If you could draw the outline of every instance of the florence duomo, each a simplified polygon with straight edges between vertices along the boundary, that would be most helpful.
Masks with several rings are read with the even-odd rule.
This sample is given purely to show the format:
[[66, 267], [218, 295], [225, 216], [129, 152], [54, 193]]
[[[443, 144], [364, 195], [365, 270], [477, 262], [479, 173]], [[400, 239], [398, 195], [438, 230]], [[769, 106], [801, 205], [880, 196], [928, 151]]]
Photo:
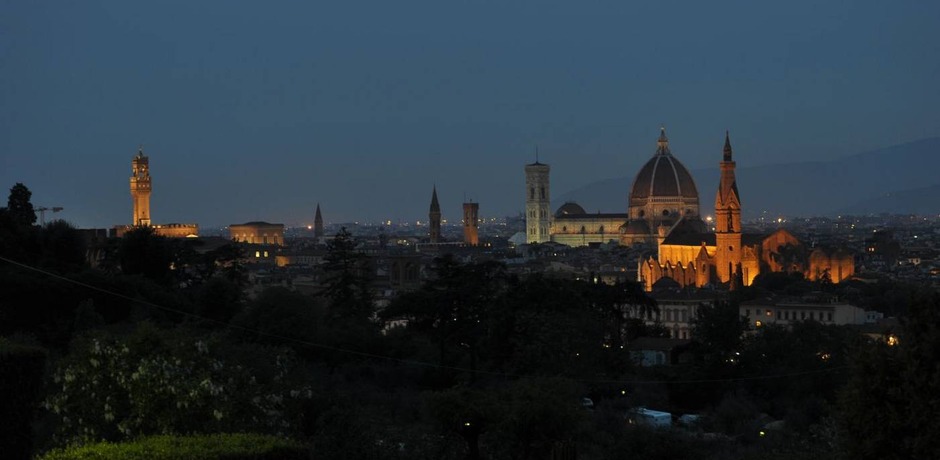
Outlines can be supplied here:
[[940, 1], [632, 2], [225, 2], [105, 2], [3, 2], [0, 39], [0, 184], [10, 190], [0, 212], [0, 460], [655, 460], [896, 460], [940, 458], [940, 94], [937, 90]]
[[[855, 271], [853, 254], [839, 248], [816, 247], [808, 250], [794, 235], [782, 228], [766, 234], [747, 231], [742, 227], [742, 200], [735, 176], [735, 162], [729, 132], [725, 136], [719, 167], [720, 180], [714, 203], [714, 220], [712, 230], [701, 218], [698, 192], [692, 175], [671, 152], [664, 126], [658, 138], [654, 155], [638, 172], [630, 188], [627, 213], [588, 213], [577, 203], [564, 203], [553, 215], [547, 213], [549, 198], [542, 192], [549, 187], [549, 165], [536, 162], [525, 167], [527, 188], [526, 205], [527, 236], [530, 243], [552, 241], [572, 246], [613, 242], [623, 245], [648, 245], [654, 252], [639, 262], [638, 280], [648, 292], [659, 282], [669, 280], [681, 287], [727, 286], [732, 289], [750, 285], [760, 272], [798, 272], [810, 280], [825, 278], [837, 283], [851, 277]], [[792, 252], [796, 247], [808, 256], [783, 264], [781, 252]], [[550, 227], [548, 236], [539, 232]]]

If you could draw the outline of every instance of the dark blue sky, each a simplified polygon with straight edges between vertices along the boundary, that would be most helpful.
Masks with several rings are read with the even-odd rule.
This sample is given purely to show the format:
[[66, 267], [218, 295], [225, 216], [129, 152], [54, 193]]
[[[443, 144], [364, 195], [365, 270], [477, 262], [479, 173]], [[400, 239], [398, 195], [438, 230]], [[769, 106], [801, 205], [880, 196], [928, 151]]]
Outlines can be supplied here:
[[349, 2], [34, 2], [2, 0], [0, 8], [0, 187], [23, 181], [34, 193], [34, 205], [65, 206], [61, 216], [80, 226], [105, 226], [130, 222], [129, 162], [142, 142], [154, 175], [153, 214], [155, 222], [197, 222], [205, 226], [260, 219], [294, 224], [309, 223], [319, 201], [327, 221], [426, 219], [432, 184], [437, 184], [445, 217], [456, 219], [464, 196], [480, 202], [483, 216], [514, 214], [523, 208], [523, 167], [538, 144], [542, 160], [551, 164], [554, 196], [596, 180], [633, 174], [654, 151], [659, 124], [666, 124], [674, 152], [691, 170], [718, 162], [725, 130], [730, 128], [739, 166], [832, 158], [940, 134], [940, 2], [832, 1], [742, 2], [509, 2], [503, 1]]

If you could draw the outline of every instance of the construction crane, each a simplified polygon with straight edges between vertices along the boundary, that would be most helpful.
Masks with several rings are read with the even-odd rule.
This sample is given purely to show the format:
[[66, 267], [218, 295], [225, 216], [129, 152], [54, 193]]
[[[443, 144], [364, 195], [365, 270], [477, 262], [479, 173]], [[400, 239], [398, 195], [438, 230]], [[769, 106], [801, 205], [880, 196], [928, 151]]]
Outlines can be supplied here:
[[45, 211], [51, 211], [52, 213], [56, 213], [65, 209], [62, 207], [46, 207], [42, 206], [37, 208], [40, 214], [40, 218], [41, 226], [45, 226]]

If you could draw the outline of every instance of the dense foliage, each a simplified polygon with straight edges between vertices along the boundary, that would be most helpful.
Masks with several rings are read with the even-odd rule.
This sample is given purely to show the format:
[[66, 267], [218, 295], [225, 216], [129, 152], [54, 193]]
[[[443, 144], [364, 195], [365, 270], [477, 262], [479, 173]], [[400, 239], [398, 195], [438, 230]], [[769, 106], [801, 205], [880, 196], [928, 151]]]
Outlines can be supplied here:
[[290, 354], [282, 350], [227, 344], [212, 336], [198, 339], [186, 334], [166, 334], [145, 323], [127, 337], [112, 337], [107, 334], [92, 334], [77, 342], [69, 356], [59, 364], [52, 377], [54, 390], [42, 405], [57, 418], [56, 439], [60, 445], [101, 440], [127, 440], [143, 434], [249, 431], [278, 434], [295, 434], [298, 430], [298, 408], [313, 396], [312, 388], [296, 372], [297, 364]]

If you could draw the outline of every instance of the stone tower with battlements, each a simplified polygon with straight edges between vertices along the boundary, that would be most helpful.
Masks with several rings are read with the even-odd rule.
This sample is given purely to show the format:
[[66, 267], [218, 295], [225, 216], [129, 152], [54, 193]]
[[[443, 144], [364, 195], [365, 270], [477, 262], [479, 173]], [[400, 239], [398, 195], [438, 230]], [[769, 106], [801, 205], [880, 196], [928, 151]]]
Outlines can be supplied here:
[[468, 202], [463, 204], [464, 218], [463, 216], [464, 234], [464, 242], [469, 245], [476, 246], [479, 244], [478, 228], [478, 219], [479, 203]]
[[550, 184], [549, 183], [550, 169], [549, 165], [540, 163], [536, 157], [536, 162], [525, 166], [526, 184], [526, 242], [530, 244], [548, 242], [551, 238]]
[[142, 146], [132, 161], [132, 175], [130, 178], [130, 191], [133, 202], [133, 226], [151, 226], [152, 223], [150, 211], [150, 197], [152, 189], [151, 177], [149, 173], [149, 158], [143, 154]]

